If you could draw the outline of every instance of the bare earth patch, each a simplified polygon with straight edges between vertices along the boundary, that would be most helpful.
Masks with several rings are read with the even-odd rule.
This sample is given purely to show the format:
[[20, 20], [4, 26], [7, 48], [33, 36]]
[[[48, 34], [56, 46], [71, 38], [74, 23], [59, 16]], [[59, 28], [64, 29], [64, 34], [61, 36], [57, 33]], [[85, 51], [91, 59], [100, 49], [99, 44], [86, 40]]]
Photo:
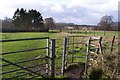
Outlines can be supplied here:
[[85, 67], [85, 63], [77, 63], [79, 64], [74, 64], [69, 66], [65, 71], [65, 76], [70, 80], [83, 80], [82, 77], [84, 73]]

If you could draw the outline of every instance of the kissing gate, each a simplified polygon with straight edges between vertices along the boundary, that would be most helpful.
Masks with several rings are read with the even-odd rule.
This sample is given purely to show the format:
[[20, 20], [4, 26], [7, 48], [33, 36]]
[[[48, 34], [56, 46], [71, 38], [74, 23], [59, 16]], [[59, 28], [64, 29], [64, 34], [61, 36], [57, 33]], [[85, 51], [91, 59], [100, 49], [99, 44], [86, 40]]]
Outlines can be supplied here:
[[[39, 38], [30, 38], [20, 39], [4, 40], [0, 40], [0, 43], [1, 41], [3, 46], [3, 50], [2, 54], [0, 54], [2, 56], [0, 59], [1, 60], [3, 64], [0, 67], [2, 67], [2, 73], [0, 73], [3, 77], [4, 78], [15, 79], [19, 78], [23, 78], [27, 77], [30, 79], [38, 78], [45, 77], [43, 78], [51, 77], [55, 77], [55, 59], [57, 58], [55, 52], [56, 54], [56, 39], [51, 39], [48, 37], [43, 37]], [[98, 56], [99, 50], [101, 54], [102, 52], [102, 44], [101, 46], [102, 37], [97, 37], [79, 36], [66, 36], [68, 37], [64, 37], [63, 52], [61, 59], [62, 57], [62, 65], [61, 74], [64, 75], [65, 71], [69, 65], [72, 65], [73, 63], [77, 63], [82, 61], [83, 62], [85, 63], [85, 70], [84, 70], [87, 75], [87, 68], [88, 68], [90, 63], [88, 62], [92, 59], [90, 58], [94, 58], [91, 60], [95, 60], [95, 57]], [[4, 45], [6, 45], [6, 43], [10, 43], [11, 45], [9, 46], [14, 47], [13, 44], [13, 43], [17, 43], [15, 42], [24, 43], [26, 48], [27, 49], [13, 50], [4, 51]], [[39, 41], [40, 41], [41, 45], [38, 44], [38, 42], [36, 44], [31, 46], [35, 46], [35, 47], [36, 48], [31, 48], [30, 45], [27, 44], [26, 45], [26, 41], [31, 43], [34, 41]], [[43, 43], [45, 43], [43, 47], [42, 45], [43, 41], [46, 41]], [[27, 61], [26, 58], [24, 61], [24, 57], [28, 57]], [[18, 44], [20, 45], [14, 45], [16, 46], [20, 46], [23, 44]], [[90, 55], [93, 53], [95, 55]], [[37, 48], [36, 45], [37, 45], [38, 45]], [[97, 62], [96, 60], [95, 62]], [[96, 41], [98, 42], [95, 42]], [[34, 52], [35, 51], [37, 52]], [[14, 60], [15, 59], [17, 60]]]
[[[66, 70], [68, 66], [73, 64], [73, 66], [75, 62], [76, 63], [82, 62], [84, 63], [84, 68], [83, 72], [80, 72], [81, 74], [84, 73], [87, 75], [87, 70], [90, 65], [90, 60], [93, 60], [95, 64], [96, 63], [97, 63], [96, 57], [97, 59], [99, 52], [101, 56], [103, 54], [102, 47], [102, 43], [101, 45], [102, 39], [102, 37], [97, 37], [81, 36], [68, 36], [64, 38], [63, 54], [62, 61], [62, 75], [64, 75], [65, 71]], [[76, 62], [76, 58], [77, 58], [77, 62]]]

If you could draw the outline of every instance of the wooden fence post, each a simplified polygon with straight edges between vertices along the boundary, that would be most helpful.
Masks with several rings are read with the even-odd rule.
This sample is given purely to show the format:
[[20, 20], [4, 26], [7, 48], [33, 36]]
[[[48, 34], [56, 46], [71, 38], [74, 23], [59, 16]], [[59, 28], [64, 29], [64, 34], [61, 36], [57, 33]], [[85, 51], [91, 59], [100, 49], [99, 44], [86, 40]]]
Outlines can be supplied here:
[[64, 75], [65, 65], [66, 65], [65, 62], [66, 58], [65, 60], [66, 52], [67, 40], [66, 36], [64, 39], [63, 47], [63, 51], [62, 62], [62, 75]]
[[55, 76], [55, 46], [56, 40], [55, 39], [51, 39], [51, 46], [50, 59], [50, 74], [53, 79]]
[[74, 54], [74, 35], [73, 37], [72, 48], [72, 64], [74, 60], [74, 58], [73, 60]]
[[87, 74], [87, 69], [89, 64], [90, 56], [90, 48], [91, 40], [91, 36], [88, 41], [87, 46], [86, 58], [85, 71], [86, 76]]
[[115, 36], [113, 36], [113, 40], [112, 41], [110, 53], [112, 53], [114, 44]]
[[67, 68], [68, 58], [69, 45], [69, 37], [67, 37], [66, 47], [66, 51], [65, 60], [65, 70]]
[[[47, 42], [46, 49], [46, 55], [48, 58], [49, 54], [49, 48], [50, 50], [49, 45], [49, 37], [46, 42]], [[46, 59], [46, 73], [48, 76], [48, 61], [49, 61], [47, 57]]]
[[102, 37], [100, 37], [99, 43], [100, 51], [100, 52], [103, 56], [103, 51], [102, 42], [101, 44], [102, 40]]
[[104, 61], [103, 54], [103, 49], [101, 41], [102, 43], [102, 37], [100, 37], [99, 44], [100, 51], [101, 57], [101, 63], [102, 61], [101, 65], [102, 69], [104, 69], [103, 66], [104, 68], [104, 63], [103, 59]]

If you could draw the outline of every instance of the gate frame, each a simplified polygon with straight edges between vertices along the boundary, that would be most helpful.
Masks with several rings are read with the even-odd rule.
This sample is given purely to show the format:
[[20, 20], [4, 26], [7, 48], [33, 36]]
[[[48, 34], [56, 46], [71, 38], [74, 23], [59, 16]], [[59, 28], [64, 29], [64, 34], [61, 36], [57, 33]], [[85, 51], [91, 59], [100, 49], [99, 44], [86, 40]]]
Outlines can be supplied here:
[[[41, 40], [46, 39], [46, 47], [42, 48], [38, 48], [25, 50], [21, 50], [9, 52], [4, 52], [0, 54], [1, 55], [5, 55], [13, 53], [24, 52], [37, 50], [40, 49], [38, 50], [45, 49], [46, 49], [46, 56], [43, 58], [40, 59], [45, 59], [46, 60], [45, 63], [46, 67], [45, 70], [45, 74], [49, 75], [49, 69], [50, 67], [50, 73], [51, 77], [54, 77], [54, 73], [55, 63], [54, 65], [55, 61], [55, 43], [56, 43], [55, 39], [51, 39], [51, 47], [50, 44], [50, 38], [48, 37], [41, 37], [39, 38], [26, 38], [18, 39], [4, 40], [0, 40], [0, 42], [13, 42], [20, 41], [35, 40]], [[7, 60], [0, 57], [0, 60], [3, 61], [8, 62], [8, 64], [6, 65], [10, 66], [8, 65], [13, 65], [25, 70], [29, 72], [34, 74], [36, 73], [35, 72], [29, 69], [25, 68], [22, 66], [17, 65], [17, 61], [16, 64], [12, 62], [8, 61]], [[20, 76], [22, 75], [14, 76], [14, 74], [12, 78], [11, 76], [11, 79], [15, 77], [15, 78]], [[37, 75], [39, 75], [36, 77], [40, 76], [44, 77], [44, 76], [40, 74], [36, 74]], [[27, 61], [21, 61], [20, 63], [24, 62], [28, 61], [27, 62], [32, 60], [27, 60], [29, 61], [25, 60]], [[49, 66], [49, 62], [47, 61], [50, 61], [50, 66]], [[0, 73], [1, 76], [3, 73]], [[37, 76], [34, 76], [31, 78], [35, 77]], [[0, 67], [2, 67], [1, 65]]]
[[[68, 50], [70, 42], [69, 44], [69, 38], [72, 37], [72, 42], [73, 40], [72, 45], [72, 49], [73, 47], [72, 51], [74, 51], [74, 44], [76, 44], [74, 40], [75, 37], [85, 38], [89, 36], [66, 36], [65, 38], [64, 36], [63, 49], [62, 62], [62, 66], [61, 75], [64, 76], [65, 69], [67, 68], [67, 64], [68, 56], [67, 58], [68, 54], [67, 52]], [[77, 43], [80, 44], [86, 44], [84, 43]], [[72, 57], [75, 55], [73, 55], [72, 53]], [[72, 58], [72, 62], [73, 62], [73, 58]]]

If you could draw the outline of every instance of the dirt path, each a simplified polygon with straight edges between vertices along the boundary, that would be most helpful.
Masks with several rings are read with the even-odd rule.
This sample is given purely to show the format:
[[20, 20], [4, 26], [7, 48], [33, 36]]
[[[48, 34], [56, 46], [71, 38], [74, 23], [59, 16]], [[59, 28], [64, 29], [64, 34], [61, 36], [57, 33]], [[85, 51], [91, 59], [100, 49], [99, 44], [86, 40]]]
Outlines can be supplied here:
[[77, 64], [71, 65], [65, 70], [65, 76], [70, 80], [83, 80], [82, 77], [84, 73], [85, 67], [85, 63], [80, 64], [82, 63], [79, 64], [81, 65]]

